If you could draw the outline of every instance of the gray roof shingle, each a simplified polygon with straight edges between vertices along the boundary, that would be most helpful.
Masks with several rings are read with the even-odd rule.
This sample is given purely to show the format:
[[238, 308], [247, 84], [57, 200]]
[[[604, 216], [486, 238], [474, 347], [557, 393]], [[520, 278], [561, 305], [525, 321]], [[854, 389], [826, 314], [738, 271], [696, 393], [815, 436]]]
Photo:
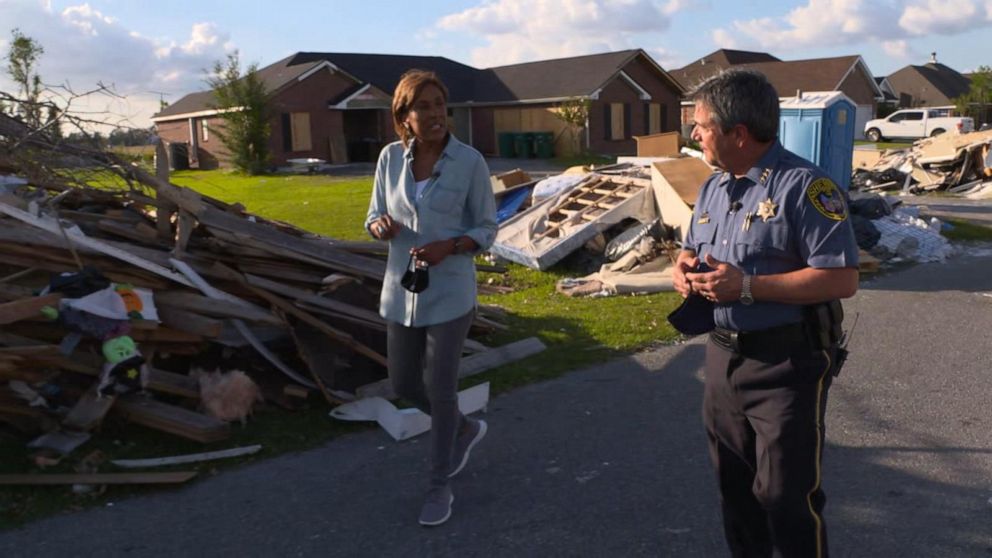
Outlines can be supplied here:
[[[405, 71], [416, 68], [435, 72], [449, 89], [451, 103], [492, 103], [583, 96], [591, 94], [606, 84], [629, 62], [637, 56], [643, 56], [654, 64], [647, 54], [638, 49], [525, 63], [480, 70], [443, 57], [346, 53], [299, 52], [259, 70], [259, 76], [271, 94], [326, 61], [363, 83], [368, 83], [390, 94]], [[187, 95], [157, 114], [157, 118], [191, 113], [211, 108], [212, 94], [209, 90]], [[674, 87], [679, 88], [679, 82], [661, 70]]]

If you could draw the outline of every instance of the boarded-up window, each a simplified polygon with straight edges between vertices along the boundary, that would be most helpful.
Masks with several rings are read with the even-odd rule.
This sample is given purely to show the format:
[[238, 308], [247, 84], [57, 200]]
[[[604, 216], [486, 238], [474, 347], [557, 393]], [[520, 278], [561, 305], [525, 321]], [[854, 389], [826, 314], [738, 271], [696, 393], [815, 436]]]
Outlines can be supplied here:
[[625, 112], [623, 103], [610, 103], [610, 140], [620, 140], [625, 139]]
[[310, 113], [291, 113], [291, 129], [292, 151], [308, 151], [312, 149], [310, 127]]
[[201, 124], [202, 126], [202, 140], [205, 142], [209, 140], [209, 127], [208, 122], [207, 120], [203, 120]]
[[648, 127], [647, 134], [653, 134], [660, 133], [662, 130], [661, 104], [657, 103], [648, 103]]

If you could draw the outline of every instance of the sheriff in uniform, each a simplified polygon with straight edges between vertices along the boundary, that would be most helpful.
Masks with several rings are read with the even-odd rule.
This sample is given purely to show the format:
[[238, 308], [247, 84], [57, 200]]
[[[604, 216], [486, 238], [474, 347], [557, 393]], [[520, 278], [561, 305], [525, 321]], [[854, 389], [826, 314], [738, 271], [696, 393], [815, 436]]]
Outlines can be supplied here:
[[777, 93], [760, 72], [732, 70], [711, 78], [697, 89], [693, 139], [699, 142], [707, 161], [722, 170], [704, 182], [674, 275], [676, 289], [685, 297], [700, 296], [712, 302], [714, 328], [707, 343], [703, 416], [719, 487], [726, 537], [733, 556], [826, 557], [826, 530], [822, 515], [825, 499], [820, 480], [827, 392], [838, 366], [841, 315], [839, 300], [854, 295], [858, 282], [858, 251], [843, 192], [818, 167], [783, 148], [777, 139], [779, 115]]

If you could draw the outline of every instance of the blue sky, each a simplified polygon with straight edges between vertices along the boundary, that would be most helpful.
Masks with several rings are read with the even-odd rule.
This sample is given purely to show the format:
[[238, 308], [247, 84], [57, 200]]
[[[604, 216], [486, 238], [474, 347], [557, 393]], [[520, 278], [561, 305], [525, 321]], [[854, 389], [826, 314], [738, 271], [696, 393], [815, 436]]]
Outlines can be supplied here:
[[[939, 61], [963, 72], [992, 62], [992, 0], [737, 0], [447, 0], [418, 3], [374, 0], [358, 1], [171, 0], [167, 2], [137, 0], [0, 0], [0, 52], [6, 53], [12, 27], [39, 41], [45, 49], [39, 72], [48, 83], [68, 83], [77, 91], [92, 88], [97, 82], [112, 86], [125, 98], [97, 101], [98, 109], [122, 116], [133, 125], [147, 125], [162, 92], [167, 101], [176, 101], [185, 93], [204, 88], [204, 70], [233, 50], [240, 50], [242, 60], [266, 65], [296, 51], [358, 52], [439, 55], [480, 67], [630, 48], [643, 48], [667, 69], [675, 69], [720, 47], [764, 51], [786, 60], [860, 54], [875, 75], [887, 75], [908, 64], [925, 64], [934, 50]], [[6, 74], [0, 77], [0, 89], [12, 90]]]

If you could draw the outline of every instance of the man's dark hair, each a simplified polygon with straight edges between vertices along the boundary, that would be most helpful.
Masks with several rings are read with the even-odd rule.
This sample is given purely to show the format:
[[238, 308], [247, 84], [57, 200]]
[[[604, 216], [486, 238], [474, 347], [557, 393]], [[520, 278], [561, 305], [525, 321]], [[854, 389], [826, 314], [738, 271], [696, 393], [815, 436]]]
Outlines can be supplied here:
[[738, 124], [743, 124], [759, 142], [773, 141], [778, 136], [779, 118], [779, 100], [777, 92], [764, 75], [754, 70], [738, 69], [731, 69], [722, 72], [701, 83], [691, 94], [692, 100], [705, 106], [710, 112], [714, 122], [725, 133]]

